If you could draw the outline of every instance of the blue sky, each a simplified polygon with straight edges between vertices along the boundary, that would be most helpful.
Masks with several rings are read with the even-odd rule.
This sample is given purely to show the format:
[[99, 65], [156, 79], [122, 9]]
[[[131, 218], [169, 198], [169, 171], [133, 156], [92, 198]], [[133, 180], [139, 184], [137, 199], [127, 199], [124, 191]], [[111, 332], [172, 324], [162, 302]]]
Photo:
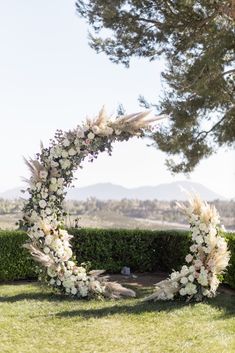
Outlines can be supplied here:
[[[0, 63], [0, 159], [1, 163], [0, 184], [0, 192], [22, 184], [21, 177], [28, 174], [22, 156], [32, 156], [38, 152], [40, 139], [46, 145], [58, 127], [67, 130], [76, 126], [88, 115], [92, 116], [98, 112], [101, 106], [105, 104], [109, 113], [115, 113], [118, 104], [122, 102], [128, 113], [141, 110], [137, 100], [140, 93], [151, 101], [156, 101], [162, 91], [160, 73], [165, 64], [160, 60], [151, 63], [138, 59], [132, 60], [130, 69], [111, 63], [104, 54], [97, 55], [88, 45], [87, 26], [76, 14], [73, 0], [43, 0], [39, 1], [29, 0], [0, 1], [0, 44], [1, 48]], [[127, 186], [151, 185], [185, 179], [184, 175], [172, 176], [165, 166], [166, 155], [153, 148], [146, 147], [146, 140], [133, 140], [127, 143], [115, 144], [113, 156], [100, 155], [94, 164], [85, 164], [84, 169], [77, 172], [75, 184], [82, 186], [99, 182], [111, 182]], [[235, 152], [222, 150], [215, 155], [201, 162], [190, 176], [190, 180], [201, 183], [224, 196], [235, 197]]]

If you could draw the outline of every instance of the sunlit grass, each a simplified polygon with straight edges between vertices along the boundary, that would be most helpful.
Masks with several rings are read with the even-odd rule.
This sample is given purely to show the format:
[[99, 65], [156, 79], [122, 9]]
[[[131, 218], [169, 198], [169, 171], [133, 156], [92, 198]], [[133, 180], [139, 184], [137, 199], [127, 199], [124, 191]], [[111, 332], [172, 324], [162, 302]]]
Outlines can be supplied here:
[[[53, 294], [47, 289], [41, 287], [36, 284], [0, 285], [0, 353], [34, 353], [38, 352], [47, 353], [156, 353], [178, 352], [193, 353], [203, 352], [220, 353], [235, 353], [235, 297], [228, 294], [222, 294], [206, 303], [199, 303], [187, 305], [181, 302], [168, 302], [144, 303], [137, 299], [114, 301], [77, 301]], [[145, 291], [140, 291], [138, 296], [143, 296]]]

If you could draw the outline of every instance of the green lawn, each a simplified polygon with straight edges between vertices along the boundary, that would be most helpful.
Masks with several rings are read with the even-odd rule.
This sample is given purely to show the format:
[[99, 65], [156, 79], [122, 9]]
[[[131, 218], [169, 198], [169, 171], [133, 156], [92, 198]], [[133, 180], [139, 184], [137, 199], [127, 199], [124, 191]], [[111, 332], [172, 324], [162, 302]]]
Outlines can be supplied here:
[[[138, 299], [114, 301], [78, 301], [52, 294], [48, 289], [44, 289], [36, 284], [0, 285], [0, 353], [7, 353], [101, 353], [163, 353], [172, 352], [199, 353], [203, 352], [222, 353], [235, 352], [235, 296], [227, 294], [222, 294], [206, 303], [201, 303], [186, 305], [180, 302], [169, 302], [143, 303]], [[144, 290], [139, 295], [145, 295]]]

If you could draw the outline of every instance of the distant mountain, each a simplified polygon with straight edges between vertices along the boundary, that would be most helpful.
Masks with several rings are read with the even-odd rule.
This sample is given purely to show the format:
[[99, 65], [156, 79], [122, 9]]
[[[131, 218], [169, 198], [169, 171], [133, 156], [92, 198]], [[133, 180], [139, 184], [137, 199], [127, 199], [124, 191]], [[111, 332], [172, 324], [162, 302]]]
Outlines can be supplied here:
[[[124, 199], [125, 198], [130, 199], [151, 200], [155, 199], [168, 201], [175, 200], [187, 200], [187, 194], [185, 190], [190, 192], [194, 191], [200, 194], [203, 199], [210, 201], [217, 199], [225, 200], [225, 198], [209, 189], [201, 184], [188, 181], [179, 181], [171, 183], [162, 184], [155, 186], [145, 186], [133, 188], [126, 188], [122, 186], [109, 183], [101, 183], [79, 188], [72, 188], [68, 190], [67, 199], [80, 200], [85, 200], [90, 197], [94, 197], [98, 199], [105, 200], [111, 199], [116, 200]], [[20, 192], [21, 188], [16, 188], [0, 193], [0, 198], [13, 199], [26, 196]]]

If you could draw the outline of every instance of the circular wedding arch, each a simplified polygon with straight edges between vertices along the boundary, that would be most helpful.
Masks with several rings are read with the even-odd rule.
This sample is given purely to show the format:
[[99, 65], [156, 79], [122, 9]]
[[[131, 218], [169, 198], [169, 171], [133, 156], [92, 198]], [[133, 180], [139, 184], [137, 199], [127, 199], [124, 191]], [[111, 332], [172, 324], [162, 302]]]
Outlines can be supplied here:
[[26, 161], [31, 173], [27, 190], [30, 196], [23, 210], [23, 219], [28, 231], [29, 241], [23, 246], [28, 249], [33, 257], [41, 266], [40, 277], [58, 290], [72, 296], [81, 297], [88, 297], [101, 296], [117, 298], [123, 295], [130, 296], [135, 296], [134, 291], [124, 288], [120, 284], [107, 281], [106, 277], [101, 277], [102, 271], [91, 271], [87, 273], [86, 268], [74, 262], [70, 241], [72, 237], [64, 228], [64, 215], [62, 203], [66, 194], [65, 189], [71, 185], [74, 172], [86, 157], [96, 158], [99, 153], [105, 151], [111, 154], [112, 144], [116, 141], [126, 141], [135, 136], [142, 137], [148, 136], [152, 129], [151, 125], [162, 117], [150, 116], [150, 111], [118, 117], [114, 120], [108, 119], [104, 109], [102, 109], [97, 117], [93, 120], [88, 119], [80, 126], [73, 130], [67, 132], [57, 131], [55, 137], [48, 148], [42, 147], [35, 160]]
[[[88, 119], [80, 126], [67, 132], [57, 131], [54, 139], [48, 148], [41, 146], [41, 152], [37, 154], [36, 159], [25, 160], [31, 172], [27, 190], [30, 196], [23, 209], [23, 219], [29, 238], [28, 242], [23, 246], [30, 251], [32, 256], [40, 265], [40, 277], [60, 292], [79, 298], [105, 297], [112, 298], [118, 298], [122, 296], [135, 296], [135, 292], [122, 286], [115, 282], [109, 282], [106, 277], [101, 275], [104, 271], [96, 270], [88, 272], [84, 266], [78, 265], [73, 256], [70, 241], [71, 237], [64, 226], [64, 213], [62, 204], [66, 194], [66, 189], [72, 184], [74, 172], [86, 157], [96, 158], [99, 153], [105, 151], [112, 152], [112, 144], [116, 141], [126, 141], [133, 137], [150, 137], [155, 123], [163, 117], [150, 116], [150, 112], [146, 112], [122, 116], [114, 120], [108, 119], [103, 108], [96, 119], [92, 120]], [[219, 283], [218, 276], [227, 266], [229, 259], [229, 254], [225, 240], [219, 235], [220, 227], [218, 214], [214, 208], [194, 196], [189, 207], [184, 207], [184, 212], [187, 214], [192, 232], [192, 239], [193, 243], [186, 258], [187, 265], [183, 265], [180, 271], [173, 271], [168, 279], [159, 283], [154, 293], [145, 300], [163, 300], [172, 299], [177, 295], [190, 299], [200, 300], [205, 296], [214, 296]]]

